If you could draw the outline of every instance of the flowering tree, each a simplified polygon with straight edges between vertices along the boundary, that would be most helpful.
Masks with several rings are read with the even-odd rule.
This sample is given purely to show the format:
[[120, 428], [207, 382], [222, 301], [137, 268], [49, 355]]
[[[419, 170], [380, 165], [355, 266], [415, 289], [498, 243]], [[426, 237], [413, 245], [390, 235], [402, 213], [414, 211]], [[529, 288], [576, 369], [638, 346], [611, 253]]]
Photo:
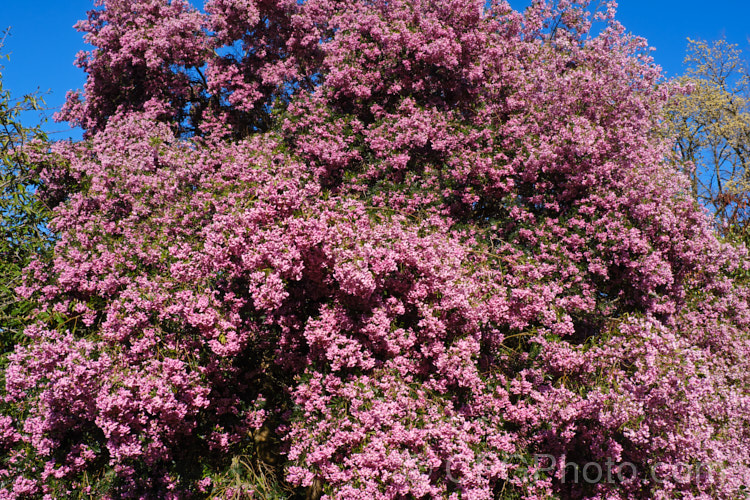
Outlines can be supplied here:
[[61, 116], [87, 128], [84, 142], [55, 144], [49, 154], [37, 156], [57, 238], [53, 261], [31, 263], [19, 293], [40, 303], [27, 345], [17, 347], [6, 370], [0, 440], [6, 454], [0, 474], [4, 495], [95, 498], [282, 497], [354, 499], [452, 498], [737, 498], [750, 484], [750, 350], [746, 249], [721, 244], [692, 198], [688, 181], [669, 166], [659, 118], [670, 93], [644, 51], [644, 41], [627, 35], [614, 18], [614, 7], [593, 15], [582, 1], [537, 2], [522, 14], [503, 1], [429, 0], [209, 0], [201, 11], [177, 0], [104, 0], [79, 27], [95, 48], [78, 59], [89, 76], [83, 95], [72, 93]]

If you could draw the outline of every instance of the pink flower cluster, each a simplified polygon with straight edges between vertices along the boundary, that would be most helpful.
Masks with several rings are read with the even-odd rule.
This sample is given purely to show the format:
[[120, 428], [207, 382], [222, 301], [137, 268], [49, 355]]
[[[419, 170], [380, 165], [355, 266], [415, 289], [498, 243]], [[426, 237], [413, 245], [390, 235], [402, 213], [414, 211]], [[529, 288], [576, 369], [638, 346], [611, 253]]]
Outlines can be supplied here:
[[[98, 498], [184, 498], [205, 496], [234, 456], [249, 452], [261, 427], [279, 436], [284, 479], [300, 489], [322, 484], [324, 499], [653, 498], [738, 498], [750, 485], [750, 262], [746, 250], [719, 241], [681, 176], [666, 163], [669, 146], [660, 133], [659, 116], [670, 89], [646, 55], [646, 46], [614, 21], [614, 4], [593, 15], [582, 0], [539, 1], [520, 14], [503, 1], [429, 0], [210, 0], [202, 12], [175, 0], [103, 0], [80, 26], [96, 49], [79, 59], [89, 76], [83, 98], [72, 96], [62, 116], [88, 128], [85, 142], [56, 144], [40, 162], [49, 203], [57, 203], [51, 228], [58, 236], [53, 262], [34, 262], [17, 293], [38, 301], [37, 323], [9, 358], [0, 415], [0, 498], [63, 497], [73, 492]], [[611, 481], [576, 481], [568, 464], [602, 464], [629, 463], [637, 473]], [[683, 467], [700, 467], [704, 474], [677, 474]], [[553, 468], [534, 460], [539, 455], [555, 459]]]

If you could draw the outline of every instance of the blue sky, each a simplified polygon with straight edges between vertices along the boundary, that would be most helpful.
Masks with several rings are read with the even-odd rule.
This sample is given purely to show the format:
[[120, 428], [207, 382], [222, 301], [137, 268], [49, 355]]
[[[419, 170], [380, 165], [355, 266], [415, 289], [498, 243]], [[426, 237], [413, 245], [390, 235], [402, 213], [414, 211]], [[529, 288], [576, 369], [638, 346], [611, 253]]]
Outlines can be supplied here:
[[[50, 108], [60, 108], [68, 89], [82, 88], [85, 74], [73, 65], [76, 53], [85, 48], [81, 34], [72, 28], [77, 20], [86, 18], [86, 11], [91, 8], [92, 0], [0, 0], [0, 29], [11, 27], [11, 35], [6, 39], [3, 54], [10, 54], [10, 61], [2, 60], [4, 86], [15, 96], [35, 91], [38, 87], [42, 92], [51, 91], [44, 98]], [[61, 139], [71, 136], [80, 137], [80, 133], [71, 132], [66, 123], [54, 123], [50, 121], [45, 128], [51, 132], [58, 132], [51, 137]], [[27, 122], [33, 123], [36, 117], [25, 117]]]
[[[0, 29], [11, 26], [11, 35], [6, 41], [4, 53], [11, 53], [11, 60], [3, 62], [3, 79], [6, 89], [10, 89], [16, 96], [39, 89], [49, 93], [44, 97], [50, 108], [58, 108], [62, 103], [67, 90], [83, 87], [84, 73], [73, 65], [75, 54], [85, 48], [80, 34], [71, 27], [76, 21], [83, 18], [92, 4], [91, 0], [3, 0], [0, 12]], [[667, 76], [674, 76], [681, 73], [687, 37], [711, 40], [725, 36], [730, 42], [738, 44], [750, 57], [750, 0], [626, 0], [620, 0], [618, 17], [628, 30], [646, 38], [656, 50], [653, 54], [655, 61], [663, 67]], [[56, 138], [80, 137], [80, 132], [70, 130], [66, 124], [49, 123], [45, 128]], [[519, 10], [527, 5], [530, 0], [510, 0], [513, 7]], [[32, 122], [35, 117], [26, 117], [27, 122]]]

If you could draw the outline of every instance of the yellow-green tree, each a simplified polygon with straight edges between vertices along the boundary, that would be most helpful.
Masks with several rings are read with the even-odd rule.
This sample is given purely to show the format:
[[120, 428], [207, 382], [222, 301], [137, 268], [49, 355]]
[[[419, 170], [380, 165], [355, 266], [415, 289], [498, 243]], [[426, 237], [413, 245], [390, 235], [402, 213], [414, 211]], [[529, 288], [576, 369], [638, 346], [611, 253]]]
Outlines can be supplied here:
[[678, 80], [688, 91], [674, 96], [668, 109], [668, 125], [676, 137], [675, 150], [680, 164], [696, 167], [685, 172], [690, 176], [693, 196], [715, 214], [719, 230], [725, 235], [746, 239], [750, 230], [750, 102], [750, 74], [742, 52], [737, 45], [721, 40], [710, 42], [688, 39], [688, 49], [685, 61], [688, 66], [686, 74]]

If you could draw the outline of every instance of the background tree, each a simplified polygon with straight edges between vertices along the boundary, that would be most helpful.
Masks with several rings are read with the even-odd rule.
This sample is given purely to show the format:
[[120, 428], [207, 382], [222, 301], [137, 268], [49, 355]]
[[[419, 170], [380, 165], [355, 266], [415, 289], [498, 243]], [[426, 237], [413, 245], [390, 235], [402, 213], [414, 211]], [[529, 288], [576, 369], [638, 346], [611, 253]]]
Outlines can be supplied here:
[[[49, 215], [47, 208], [35, 194], [39, 181], [38, 171], [29, 158], [26, 148], [31, 141], [44, 141], [45, 137], [39, 127], [28, 128], [21, 124], [20, 115], [26, 111], [39, 111], [41, 103], [35, 95], [28, 95], [15, 101], [8, 91], [3, 88], [2, 75], [0, 71], [0, 352], [7, 353], [21, 337], [22, 330], [28, 322], [33, 303], [17, 296], [13, 289], [21, 284], [22, 269], [34, 259], [39, 258], [50, 250], [51, 236], [46, 227]], [[0, 41], [0, 51], [3, 45], [4, 37]]]
[[671, 131], [676, 135], [675, 150], [681, 164], [695, 167], [686, 171], [690, 178], [693, 195], [715, 215], [719, 232], [741, 238], [748, 238], [750, 210], [750, 76], [746, 59], [739, 47], [724, 40], [710, 42], [689, 40], [686, 60], [688, 67], [686, 74], [678, 80], [688, 91], [674, 97], [667, 108]]

